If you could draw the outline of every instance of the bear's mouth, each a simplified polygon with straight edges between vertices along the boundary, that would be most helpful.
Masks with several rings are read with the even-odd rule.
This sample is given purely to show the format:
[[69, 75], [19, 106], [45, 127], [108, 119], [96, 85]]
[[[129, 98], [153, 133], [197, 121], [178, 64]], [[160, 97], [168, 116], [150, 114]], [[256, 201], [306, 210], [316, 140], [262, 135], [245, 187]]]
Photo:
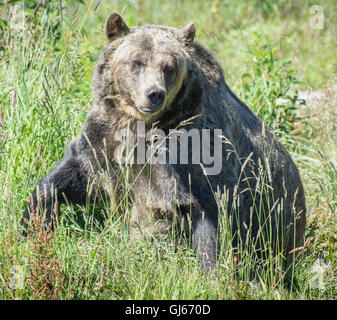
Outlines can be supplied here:
[[159, 107], [138, 107], [138, 109], [141, 113], [146, 114], [153, 114], [160, 110], [161, 108], [161, 106], [157, 106]]

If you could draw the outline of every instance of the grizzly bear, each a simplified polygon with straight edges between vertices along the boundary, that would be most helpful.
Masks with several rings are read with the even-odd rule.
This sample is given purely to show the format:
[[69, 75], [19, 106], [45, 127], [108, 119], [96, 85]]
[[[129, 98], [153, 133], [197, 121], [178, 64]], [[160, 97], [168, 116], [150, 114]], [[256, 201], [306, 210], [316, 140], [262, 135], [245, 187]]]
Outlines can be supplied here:
[[[258, 253], [269, 244], [275, 254], [281, 252], [287, 263], [293, 259], [295, 249], [303, 246], [306, 220], [305, 196], [299, 173], [289, 154], [273, 134], [230, 89], [225, 81], [222, 68], [212, 54], [194, 41], [196, 28], [193, 22], [181, 29], [154, 25], [128, 27], [119, 14], [112, 13], [106, 23], [107, 45], [100, 55], [93, 78], [94, 104], [80, 135], [71, 142], [62, 158], [56, 165], [39, 183], [33, 192], [22, 219], [25, 228], [29, 228], [30, 215], [37, 212], [44, 213], [47, 227], [53, 225], [61, 204], [67, 201], [74, 204], [84, 205], [110, 186], [114, 190], [108, 194], [118, 206], [127, 191], [132, 199], [131, 222], [143, 228], [150, 224], [154, 229], [162, 223], [171, 224], [174, 220], [189, 236], [203, 267], [207, 268], [216, 266], [224, 223], [229, 224], [232, 232], [232, 243], [234, 248], [254, 247]], [[141, 139], [146, 140], [142, 145], [150, 145], [146, 134], [155, 128], [168, 137], [172, 130], [178, 133], [175, 152], [186, 155], [183, 161], [168, 148], [161, 148], [162, 161], [136, 161], [144, 156], [140, 146]], [[137, 137], [132, 161], [116, 161], [116, 151], [127, 138], [123, 137], [123, 129]], [[202, 140], [189, 141], [195, 137], [195, 133], [202, 133]], [[210, 160], [212, 156], [216, 167], [212, 172]], [[129, 169], [127, 176], [122, 173], [126, 165]]]

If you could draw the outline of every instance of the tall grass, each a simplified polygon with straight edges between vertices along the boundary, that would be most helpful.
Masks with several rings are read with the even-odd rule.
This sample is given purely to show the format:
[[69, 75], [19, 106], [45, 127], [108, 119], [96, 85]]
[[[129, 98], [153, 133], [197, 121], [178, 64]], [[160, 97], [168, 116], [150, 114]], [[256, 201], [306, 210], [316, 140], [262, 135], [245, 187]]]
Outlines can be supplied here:
[[[34, 233], [27, 238], [22, 238], [19, 231], [19, 221], [30, 193], [40, 178], [48, 172], [61, 157], [69, 141], [79, 132], [92, 103], [90, 87], [93, 67], [100, 49], [105, 42], [103, 24], [108, 12], [117, 11], [122, 13], [131, 26], [140, 23], [164, 24], [179, 27], [194, 19], [197, 25], [197, 39], [206, 47], [212, 50], [223, 66], [229, 83], [256, 112], [262, 112], [271, 126], [277, 115], [275, 101], [279, 91], [287, 97], [288, 93], [281, 90], [279, 81], [285, 78], [287, 88], [298, 88], [298, 79], [302, 87], [324, 85], [336, 79], [329, 61], [334, 62], [334, 41], [336, 33], [329, 23], [335, 19], [332, 9], [336, 7], [333, 1], [316, 1], [325, 9], [327, 29], [320, 31], [311, 30], [308, 25], [310, 1], [301, 2], [301, 7], [273, 1], [218, 1], [143, 1], [100, 1], [91, 1], [84, 5], [76, 2], [71, 5], [61, 1], [47, 1], [37, 8], [35, 1], [22, 1], [0, 5], [0, 239], [0, 299], [274, 299], [333, 299], [337, 297], [337, 220], [337, 177], [336, 96], [316, 109], [289, 109], [292, 114], [281, 119], [286, 127], [275, 126], [275, 132], [288, 133], [285, 141], [301, 171], [307, 197], [308, 211], [307, 243], [296, 262], [290, 291], [284, 284], [284, 274], [272, 258], [252, 276], [252, 267], [256, 262], [249, 251], [244, 251], [239, 260], [231, 247], [230, 221], [224, 221], [222, 250], [217, 270], [208, 277], [200, 271], [200, 267], [194, 254], [186, 243], [179, 245], [163, 236], [146, 233], [135, 239], [128, 224], [108, 202], [99, 207], [86, 206], [82, 207], [62, 206], [57, 228], [50, 234], [45, 233], [37, 219]], [[297, 70], [296, 82], [292, 73], [270, 58], [264, 48], [269, 45], [280, 45], [275, 58], [292, 62], [290, 70]], [[23, 286], [12, 285], [18, 271], [23, 270]], [[121, 208], [127, 213], [129, 201], [126, 196]], [[226, 211], [225, 197], [220, 210]], [[247, 82], [246, 74], [252, 75], [252, 82]], [[267, 73], [263, 64], [266, 60], [269, 64]], [[261, 38], [254, 44], [256, 33]], [[242, 78], [247, 84], [244, 90]]]

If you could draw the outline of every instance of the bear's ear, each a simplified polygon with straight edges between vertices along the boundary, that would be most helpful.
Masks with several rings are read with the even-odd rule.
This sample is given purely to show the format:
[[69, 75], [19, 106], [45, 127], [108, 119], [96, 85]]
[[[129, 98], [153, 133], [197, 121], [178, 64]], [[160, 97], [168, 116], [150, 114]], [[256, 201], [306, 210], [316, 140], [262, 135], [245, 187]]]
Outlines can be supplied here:
[[179, 30], [180, 35], [180, 39], [188, 46], [192, 46], [196, 31], [196, 27], [194, 23], [192, 22], [191, 22], [188, 24], [183, 28]]
[[112, 13], [107, 20], [106, 25], [106, 34], [110, 41], [116, 38], [117, 38], [122, 35], [128, 33], [129, 29], [120, 15], [116, 13]]

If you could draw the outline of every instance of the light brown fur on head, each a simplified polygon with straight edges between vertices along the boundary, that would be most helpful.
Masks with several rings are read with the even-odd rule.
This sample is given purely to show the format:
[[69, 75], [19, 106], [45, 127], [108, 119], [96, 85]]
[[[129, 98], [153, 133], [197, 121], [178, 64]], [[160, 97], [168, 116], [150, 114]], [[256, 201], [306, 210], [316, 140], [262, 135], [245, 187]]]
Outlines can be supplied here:
[[[172, 28], [156, 26], [149, 26], [133, 28], [128, 28], [120, 16], [113, 14], [109, 18], [106, 25], [106, 32], [110, 41], [99, 62], [93, 82], [94, 94], [100, 102], [106, 98], [111, 100], [115, 99], [115, 103], [110, 103], [121, 113], [136, 120], [144, 120], [148, 123], [152, 123], [168, 110], [180, 89], [187, 73], [188, 53], [188, 48], [192, 45], [195, 32], [195, 27], [193, 23], [180, 30]], [[152, 91], [158, 92], [158, 103], [154, 103], [150, 96]]]

